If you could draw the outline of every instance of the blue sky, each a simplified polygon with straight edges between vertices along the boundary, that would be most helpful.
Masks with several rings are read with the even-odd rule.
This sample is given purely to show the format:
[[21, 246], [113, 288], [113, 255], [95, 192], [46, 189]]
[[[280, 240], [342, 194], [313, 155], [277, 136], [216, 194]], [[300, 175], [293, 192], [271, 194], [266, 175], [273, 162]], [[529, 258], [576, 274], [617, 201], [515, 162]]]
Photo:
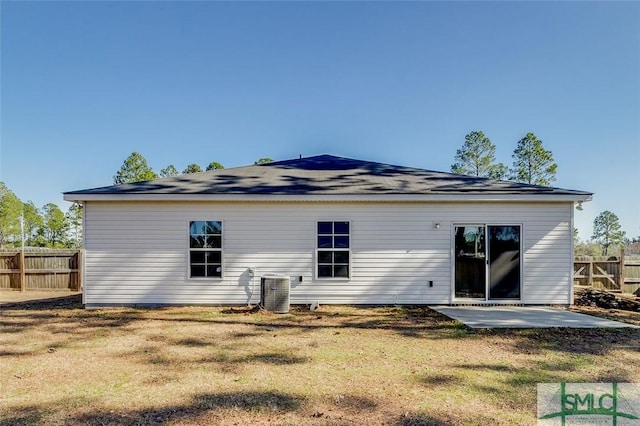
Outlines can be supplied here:
[[456, 150], [471, 130], [482, 130], [497, 146], [497, 159], [510, 165], [516, 142], [528, 132], [536, 133], [559, 165], [555, 186], [594, 192], [594, 200], [575, 216], [581, 239], [590, 237], [594, 217], [604, 209], [615, 212], [629, 237], [640, 236], [640, 196], [638, 170], [640, 159], [640, 4], [631, 2], [314, 2], [26, 2], [1, 1], [0, 178], [23, 200], [32, 200], [39, 206], [52, 201], [67, 210], [61, 192], [111, 184], [114, 175], [130, 152], [140, 151], [156, 171], [172, 163], [180, 170], [193, 161], [204, 167], [213, 160], [228, 167], [246, 165], [265, 155], [277, 160], [324, 153], [449, 172]]

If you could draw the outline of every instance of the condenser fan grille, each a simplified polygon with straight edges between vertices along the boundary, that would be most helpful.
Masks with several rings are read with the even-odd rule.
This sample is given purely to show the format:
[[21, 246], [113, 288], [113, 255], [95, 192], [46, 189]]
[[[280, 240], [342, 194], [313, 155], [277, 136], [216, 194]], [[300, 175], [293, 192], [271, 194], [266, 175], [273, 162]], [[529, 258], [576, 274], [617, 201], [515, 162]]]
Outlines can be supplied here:
[[261, 278], [261, 303], [264, 309], [277, 313], [288, 313], [290, 306], [290, 280], [288, 276], [276, 274], [267, 274]]

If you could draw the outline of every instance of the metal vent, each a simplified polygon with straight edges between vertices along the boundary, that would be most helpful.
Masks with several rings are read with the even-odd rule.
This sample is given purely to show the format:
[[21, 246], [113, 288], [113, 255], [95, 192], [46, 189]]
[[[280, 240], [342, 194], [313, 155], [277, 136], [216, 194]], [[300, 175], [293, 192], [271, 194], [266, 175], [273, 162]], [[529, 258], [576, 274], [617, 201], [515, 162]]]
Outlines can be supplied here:
[[290, 278], [287, 276], [279, 274], [266, 274], [261, 277], [261, 305], [267, 310], [277, 313], [288, 313], [290, 308]]

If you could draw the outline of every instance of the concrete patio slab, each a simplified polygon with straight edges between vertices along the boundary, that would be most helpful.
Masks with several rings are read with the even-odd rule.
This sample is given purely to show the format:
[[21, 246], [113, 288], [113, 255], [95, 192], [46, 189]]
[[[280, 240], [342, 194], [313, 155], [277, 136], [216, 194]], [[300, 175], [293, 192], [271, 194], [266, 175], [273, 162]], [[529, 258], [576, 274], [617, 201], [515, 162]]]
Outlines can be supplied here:
[[633, 325], [569, 311], [560, 308], [524, 306], [428, 306], [432, 309], [451, 318], [459, 321], [471, 328], [541, 328], [558, 327], [581, 328], [640, 328], [640, 327]]

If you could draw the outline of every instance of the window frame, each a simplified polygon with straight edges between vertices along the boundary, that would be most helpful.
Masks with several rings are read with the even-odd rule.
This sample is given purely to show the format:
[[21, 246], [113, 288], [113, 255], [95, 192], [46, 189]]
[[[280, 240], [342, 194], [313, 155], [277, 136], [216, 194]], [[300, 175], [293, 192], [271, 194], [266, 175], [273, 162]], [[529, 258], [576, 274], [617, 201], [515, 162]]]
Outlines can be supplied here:
[[[353, 257], [352, 252], [352, 236], [353, 232], [352, 225], [352, 221], [347, 219], [319, 219], [314, 222], [314, 237], [315, 257], [314, 261], [315, 277], [317, 280], [330, 281], [347, 281], [351, 280], [352, 276]], [[346, 265], [348, 273], [347, 276], [320, 276], [319, 272], [320, 266], [320, 253], [327, 252], [332, 253], [332, 263], [324, 263], [321, 265], [330, 265], [332, 269], [332, 275], [335, 274], [335, 266]], [[348, 248], [333, 247], [334, 243], [333, 237], [337, 236], [348, 236]], [[329, 222], [333, 225], [331, 234], [320, 234], [318, 227], [321, 222]], [[343, 222], [348, 224], [348, 234], [336, 234], [334, 229], [335, 223]], [[332, 247], [328, 248], [324, 247], [319, 247], [319, 236], [330, 236], [332, 237]], [[336, 263], [334, 252], [342, 252], [347, 253], [348, 259], [348, 263]]]
[[[187, 221], [187, 256], [186, 254], [187, 279], [192, 280], [220, 281], [224, 279], [225, 266], [224, 255], [224, 244], [225, 224], [223, 220], [217, 219], [202, 219], [204, 220], [197, 219], [193, 220], [191, 219]], [[200, 248], [191, 248], [191, 224], [194, 222], [216, 222], [220, 223], [220, 248], [210, 248], [206, 247]], [[220, 276], [192, 276], [191, 252], [220, 252]], [[198, 262], [196, 264], [205, 266], [205, 275], [206, 273], [206, 262], [202, 264]], [[209, 234], [213, 236], [218, 234]]]

